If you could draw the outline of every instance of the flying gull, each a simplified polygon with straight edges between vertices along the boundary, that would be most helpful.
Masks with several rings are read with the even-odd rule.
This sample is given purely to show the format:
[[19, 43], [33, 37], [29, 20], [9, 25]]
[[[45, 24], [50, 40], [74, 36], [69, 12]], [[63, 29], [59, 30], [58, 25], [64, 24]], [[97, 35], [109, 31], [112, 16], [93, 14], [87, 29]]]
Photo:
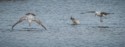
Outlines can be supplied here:
[[21, 17], [12, 27], [12, 31], [14, 27], [18, 24], [24, 21], [26, 21], [30, 24], [28, 25], [31, 26], [31, 23], [34, 22], [35, 22], [40, 25], [46, 30], [47, 30], [47, 29], [38, 18], [34, 17], [37, 16], [33, 13], [26, 13], [25, 16]]
[[103, 22], [102, 17], [106, 16], [110, 14], [114, 14], [115, 13], [111, 13], [99, 11], [87, 11], [89, 12], [82, 13], [80, 14], [91, 13], [95, 13], [95, 16], [99, 16], [100, 18], [100, 22]]

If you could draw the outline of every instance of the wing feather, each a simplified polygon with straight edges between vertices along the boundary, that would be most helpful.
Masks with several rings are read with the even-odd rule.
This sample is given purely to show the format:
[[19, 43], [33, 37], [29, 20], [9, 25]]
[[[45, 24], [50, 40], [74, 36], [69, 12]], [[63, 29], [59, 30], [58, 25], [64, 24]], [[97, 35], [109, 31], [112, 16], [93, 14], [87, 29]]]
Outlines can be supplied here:
[[12, 27], [12, 31], [14, 27], [18, 24], [25, 20], [25, 17], [21, 17]]
[[38, 24], [42, 26], [46, 31], [47, 29], [42, 23], [39, 19], [35, 19], [34, 21]]

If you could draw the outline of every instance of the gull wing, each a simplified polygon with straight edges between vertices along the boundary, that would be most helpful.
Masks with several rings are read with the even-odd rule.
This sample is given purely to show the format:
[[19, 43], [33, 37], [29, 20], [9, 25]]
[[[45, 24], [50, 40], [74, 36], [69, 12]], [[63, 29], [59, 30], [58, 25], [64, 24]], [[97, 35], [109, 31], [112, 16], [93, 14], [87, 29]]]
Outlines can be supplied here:
[[21, 17], [12, 27], [12, 31], [14, 27], [18, 24], [27, 19], [26, 18], [24, 15], [23, 17]]
[[42, 23], [39, 19], [35, 19], [34, 21], [38, 24], [42, 26], [46, 31], [47, 29]]
[[85, 13], [95, 13], [97, 11], [88, 11]]
[[111, 14], [115, 14], [113, 13], [101, 12], [101, 14], [107, 15]]
[[79, 14], [91, 13], [95, 13], [97, 11], [86, 11], [88, 12], [83, 12]]

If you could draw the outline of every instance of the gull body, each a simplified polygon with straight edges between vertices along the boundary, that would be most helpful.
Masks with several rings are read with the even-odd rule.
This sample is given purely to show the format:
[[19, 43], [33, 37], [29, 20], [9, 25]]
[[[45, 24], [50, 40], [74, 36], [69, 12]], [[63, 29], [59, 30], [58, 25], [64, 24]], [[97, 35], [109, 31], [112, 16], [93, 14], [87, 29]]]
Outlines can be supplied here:
[[79, 20], [74, 18], [74, 17], [69, 18], [72, 20], [72, 24], [75, 25], [81, 24], [80, 23], [80, 21]]

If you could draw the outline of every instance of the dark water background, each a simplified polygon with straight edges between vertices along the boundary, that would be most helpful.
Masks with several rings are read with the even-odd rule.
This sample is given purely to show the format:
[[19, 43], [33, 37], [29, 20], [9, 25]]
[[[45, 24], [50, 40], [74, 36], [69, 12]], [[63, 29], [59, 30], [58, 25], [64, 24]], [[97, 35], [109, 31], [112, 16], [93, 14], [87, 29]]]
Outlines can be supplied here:
[[[0, 47], [125, 47], [125, 0], [26, 0], [20, 1], [22, 0], [19, 0], [15, 1], [0, 1]], [[43, 23], [47, 28], [49, 30], [45, 30], [35, 23], [34, 22], [30, 28], [27, 22], [25, 22], [21, 23], [15, 27], [13, 31], [11, 33], [11, 26], [22, 16], [28, 12], [32, 12], [36, 14], [37, 16]], [[99, 17], [95, 16], [93, 15], [95, 14], [80, 14], [80, 13], [88, 11], [101, 11], [114, 13], [116, 14], [109, 15], [105, 17], [104, 18], [104, 22], [101, 24], [104, 26], [108, 26], [108, 28], [98, 28], [99, 24], [100, 26]], [[72, 27], [70, 17], [72, 16], [80, 20], [81, 24], [79, 25], [73, 26]]]

